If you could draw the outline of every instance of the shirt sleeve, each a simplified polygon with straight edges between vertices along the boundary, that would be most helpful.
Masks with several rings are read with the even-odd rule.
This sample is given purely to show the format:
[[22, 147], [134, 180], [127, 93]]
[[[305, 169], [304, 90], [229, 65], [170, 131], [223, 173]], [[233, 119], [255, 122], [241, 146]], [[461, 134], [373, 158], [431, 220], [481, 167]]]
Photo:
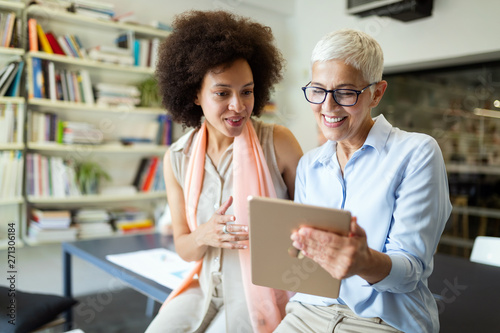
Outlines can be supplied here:
[[383, 252], [390, 256], [392, 267], [388, 276], [371, 287], [380, 292], [406, 293], [415, 290], [420, 280], [425, 280], [432, 271], [433, 256], [445, 225], [451, 212], [451, 206], [449, 198], [448, 183], [446, 171], [440, 148], [433, 138], [426, 136], [417, 149], [400, 163], [404, 170], [401, 181], [395, 193], [396, 198], [391, 226], [384, 248]]

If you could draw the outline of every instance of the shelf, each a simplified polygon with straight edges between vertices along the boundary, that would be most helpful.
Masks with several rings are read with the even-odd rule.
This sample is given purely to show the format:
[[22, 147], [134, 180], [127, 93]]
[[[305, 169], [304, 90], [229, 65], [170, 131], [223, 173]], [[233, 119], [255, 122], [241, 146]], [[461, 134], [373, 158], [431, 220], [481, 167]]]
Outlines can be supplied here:
[[73, 13], [60, 9], [54, 9], [38, 5], [32, 5], [27, 8], [27, 16], [36, 16], [48, 18], [52, 20], [74, 24], [78, 24], [82, 25], [87, 29], [91, 26], [98, 28], [106, 28], [111, 30], [124, 31], [133, 31], [136, 33], [148, 36], [164, 38], [168, 36], [170, 32], [144, 25], [125, 23], [108, 20], [92, 18], [87, 16]]
[[0, 206], [13, 205], [22, 204], [24, 201], [22, 197], [16, 197], [12, 198], [4, 199], [0, 198]]
[[25, 6], [24, 2], [5, 1], [0, 1], [0, 8], [2, 9], [13, 10], [17, 10], [17, 11], [21, 10], [25, 8]]
[[25, 101], [24, 97], [7, 97], [3, 96], [5, 97], [0, 97], [0, 104], [4, 104], [8, 103], [15, 104], [24, 104], [25, 102]]
[[21, 56], [25, 54], [25, 53], [24, 49], [19, 48], [1, 47], [0, 48], [0, 56]]
[[0, 151], [7, 150], [23, 150], [24, 148], [24, 144], [20, 143], [2, 143], [4, 144], [0, 144]]
[[[0, 250], [2, 249], [6, 249], [10, 246], [8, 244], [9, 240], [7, 239], [0, 239]], [[24, 245], [23, 241], [21, 241], [17, 236], [16, 241], [15, 245], [17, 249], [19, 247], [20, 247]]]
[[491, 218], [500, 219], [500, 209], [487, 208], [470, 206], [456, 206], [458, 207], [453, 207], [453, 213], [462, 214], [472, 216], [486, 217]]
[[500, 175], [500, 166], [477, 165], [457, 164], [446, 164], [446, 169], [448, 173], [464, 173], [475, 174], [496, 175]]
[[70, 197], [59, 198], [45, 197], [40, 197], [28, 196], [27, 201], [32, 204], [47, 205], [76, 205], [80, 206], [86, 204], [101, 204], [131, 201], [166, 199], [166, 192], [162, 191], [163, 192], [143, 192], [130, 195], [89, 195]]
[[118, 144], [87, 145], [83, 144], [62, 144], [47, 142], [49, 143], [43, 143], [31, 142], [26, 145], [29, 150], [52, 152], [76, 152], [80, 151], [100, 153], [121, 153], [144, 154], [150, 154], [161, 155], [165, 153], [168, 148], [167, 146], [153, 145], [134, 145], [126, 146]]
[[33, 98], [28, 100], [29, 106], [40, 111], [50, 109], [51, 112], [64, 112], [73, 110], [77, 111], [111, 113], [143, 115], [157, 115], [166, 113], [165, 109], [157, 108], [142, 108], [144, 107], [128, 108], [107, 107], [99, 106], [90, 106], [86, 104], [66, 101], [52, 101], [48, 99]]
[[57, 54], [51, 54], [40, 51], [29, 51], [26, 55], [32, 58], [38, 58], [60, 63], [65, 64], [76, 69], [81, 69], [82, 67], [105, 70], [110, 71], [125, 72], [133, 74], [140, 74], [142, 75], [147, 74], [154, 75], [154, 68], [148, 67], [143, 67], [123, 65], [101, 62], [89, 59], [76, 58]]

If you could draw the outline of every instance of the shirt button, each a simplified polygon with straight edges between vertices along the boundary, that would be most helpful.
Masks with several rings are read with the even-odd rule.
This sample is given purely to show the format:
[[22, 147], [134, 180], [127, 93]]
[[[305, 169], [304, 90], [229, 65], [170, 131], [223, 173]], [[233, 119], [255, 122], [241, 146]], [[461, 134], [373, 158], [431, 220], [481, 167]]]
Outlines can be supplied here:
[[215, 263], [218, 263], [219, 261], [219, 257], [215, 257], [214, 260]]
[[213, 207], [216, 209], [218, 209], [220, 207], [219, 204], [220, 203], [215, 203]]

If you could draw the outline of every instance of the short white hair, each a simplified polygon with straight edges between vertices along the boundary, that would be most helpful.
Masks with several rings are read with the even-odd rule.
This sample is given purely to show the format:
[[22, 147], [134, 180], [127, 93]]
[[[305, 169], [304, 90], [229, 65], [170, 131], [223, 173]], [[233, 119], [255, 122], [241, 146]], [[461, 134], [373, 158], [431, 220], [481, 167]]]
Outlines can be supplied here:
[[342, 60], [347, 64], [361, 71], [362, 75], [369, 83], [378, 82], [382, 80], [383, 66], [383, 52], [378, 42], [372, 37], [364, 32], [352, 29], [342, 29], [330, 33], [326, 35], [318, 42], [313, 50], [311, 58], [311, 66], [318, 61], [323, 62], [331, 60]]

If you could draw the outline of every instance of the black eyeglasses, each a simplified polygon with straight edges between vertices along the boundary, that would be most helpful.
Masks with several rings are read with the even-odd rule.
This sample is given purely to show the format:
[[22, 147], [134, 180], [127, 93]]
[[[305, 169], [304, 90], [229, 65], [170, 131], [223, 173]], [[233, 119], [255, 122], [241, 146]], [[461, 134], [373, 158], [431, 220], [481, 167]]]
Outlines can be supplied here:
[[347, 89], [341, 89], [327, 90], [319, 87], [309, 86], [310, 82], [304, 87], [302, 87], [306, 100], [310, 103], [315, 104], [322, 104], [326, 99], [328, 93], [332, 93], [334, 99], [337, 104], [341, 106], [352, 106], [356, 104], [358, 100], [360, 94], [370, 87], [379, 82], [375, 82], [370, 84], [361, 90]]

